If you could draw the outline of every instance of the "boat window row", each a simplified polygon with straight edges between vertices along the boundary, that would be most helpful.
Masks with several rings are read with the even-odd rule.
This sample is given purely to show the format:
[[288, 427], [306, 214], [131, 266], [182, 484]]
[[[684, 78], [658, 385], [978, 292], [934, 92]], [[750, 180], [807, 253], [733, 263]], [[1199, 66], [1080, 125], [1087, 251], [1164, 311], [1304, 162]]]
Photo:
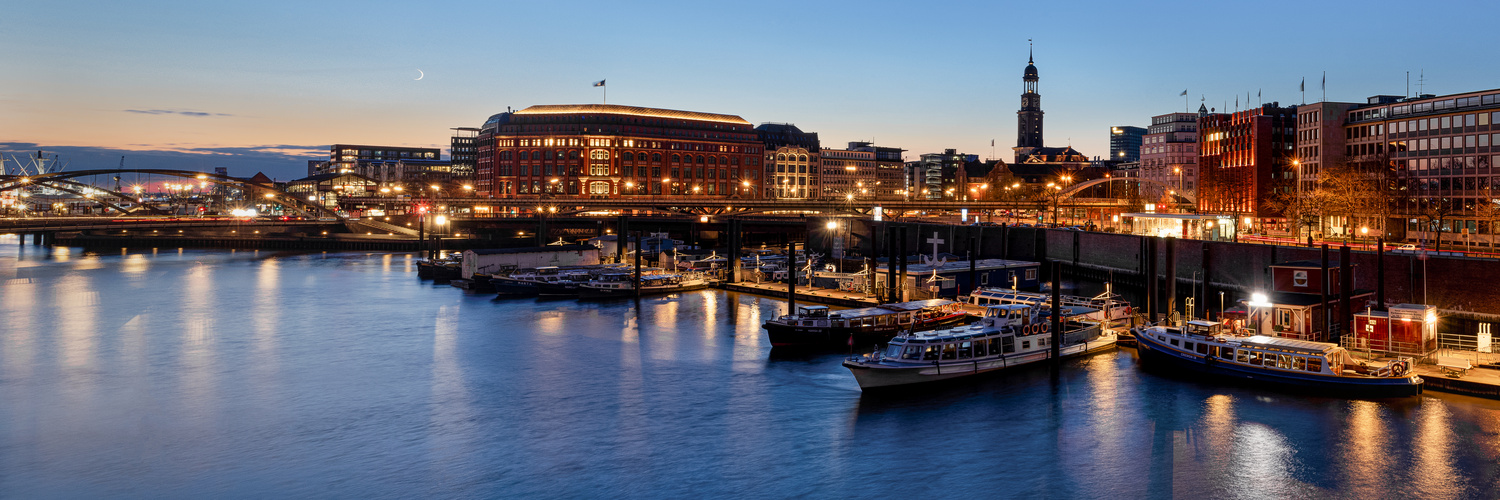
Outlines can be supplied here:
[[1289, 370], [1315, 372], [1322, 373], [1323, 358], [1314, 356], [1310, 357], [1290, 354], [1281, 354], [1250, 349], [1214, 345], [1200, 342], [1184, 341], [1179, 342], [1176, 338], [1167, 339], [1161, 335], [1155, 335], [1160, 340], [1168, 340], [1172, 346], [1181, 348], [1187, 351], [1255, 366], [1262, 366]]
[[[934, 361], [939, 360], [959, 360], [1012, 353], [1016, 351], [1015, 338], [1010, 336], [1005, 337], [982, 339], [938, 344], [920, 345], [902, 345], [894, 344], [889, 347], [885, 357], [909, 360]], [[1030, 341], [1022, 341], [1022, 349], [1029, 348]]]

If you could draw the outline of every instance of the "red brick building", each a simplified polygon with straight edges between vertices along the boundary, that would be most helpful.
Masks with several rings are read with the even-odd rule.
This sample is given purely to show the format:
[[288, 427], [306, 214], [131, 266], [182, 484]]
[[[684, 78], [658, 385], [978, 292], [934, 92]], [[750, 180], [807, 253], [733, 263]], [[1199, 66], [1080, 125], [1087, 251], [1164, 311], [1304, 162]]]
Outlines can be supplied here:
[[500, 199], [562, 199], [652, 197], [687, 197], [717, 199], [756, 198], [762, 145], [750, 123], [737, 116], [629, 106], [595, 104], [589, 105], [540, 105], [492, 116], [482, 127], [477, 142], [476, 191]]
[[1265, 202], [1271, 197], [1275, 189], [1295, 189], [1296, 170], [1293, 165], [1296, 127], [1296, 107], [1284, 108], [1274, 102], [1257, 108], [1228, 114], [1219, 113], [1203, 115], [1198, 119], [1199, 155], [1199, 188], [1196, 194], [1197, 208], [1201, 213], [1230, 214], [1265, 218], [1281, 216], [1269, 210]]

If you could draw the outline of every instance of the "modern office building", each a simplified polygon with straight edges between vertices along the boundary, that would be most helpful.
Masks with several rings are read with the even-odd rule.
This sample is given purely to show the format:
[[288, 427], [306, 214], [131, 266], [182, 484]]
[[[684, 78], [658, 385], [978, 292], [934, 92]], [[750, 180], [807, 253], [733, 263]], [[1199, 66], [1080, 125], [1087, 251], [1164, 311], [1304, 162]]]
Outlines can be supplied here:
[[978, 161], [978, 156], [958, 153], [956, 149], [945, 149], [943, 153], [930, 153], [920, 155], [920, 160], [906, 163], [907, 184], [910, 190], [910, 199], [920, 199], [939, 200], [951, 198], [957, 193], [958, 172], [967, 162]]
[[1260, 107], [1228, 114], [1216, 113], [1206, 114], [1198, 118], [1199, 150], [1199, 184], [1194, 191], [1198, 212], [1253, 217], [1278, 221], [1281, 214], [1274, 211], [1268, 202], [1277, 190], [1295, 190], [1296, 173], [1294, 168], [1296, 107], [1283, 107], [1273, 102]]
[[360, 162], [393, 162], [399, 160], [441, 160], [440, 148], [423, 148], [344, 144], [335, 144], [330, 147], [330, 158], [327, 164], [319, 166], [320, 171], [309, 175], [328, 173], [354, 173]]
[[822, 192], [821, 149], [817, 133], [803, 131], [791, 123], [764, 123], [754, 129], [763, 148], [765, 170], [760, 187], [761, 195], [767, 199], [803, 199], [820, 197]]
[[870, 190], [877, 183], [876, 151], [854, 149], [857, 143], [850, 143], [849, 149], [839, 150], [825, 148], [821, 152], [821, 196], [825, 199], [871, 199]]
[[476, 140], [479, 157], [476, 162], [476, 186], [501, 199], [676, 196], [715, 198], [757, 198], [763, 147], [754, 128], [742, 118], [732, 115], [615, 105], [589, 104], [585, 105], [540, 105], [493, 115], [480, 130]]
[[[1404, 99], [1373, 95], [1365, 104], [1342, 111], [1343, 144], [1342, 157], [1327, 161], [1339, 161], [1374, 172], [1386, 169], [1408, 195], [1394, 203], [1395, 219], [1406, 221], [1406, 227], [1387, 227], [1387, 236], [1432, 242], [1441, 236], [1444, 246], [1470, 244], [1487, 246], [1497, 233], [1497, 222], [1485, 206], [1494, 206], [1500, 177], [1493, 169], [1500, 157], [1500, 88], [1440, 96], [1426, 95]], [[1351, 221], [1349, 227], [1380, 221]], [[1441, 224], [1429, 216], [1443, 214]]]
[[1297, 169], [1299, 192], [1309, 192], [1316, 189], [1322, 169], [1343, 163], [1345, 139], [1343, 129], [1345, 112], [1361, 105], [1357, 103], [1331, 102], [1298, 105], [1297, 126], [1296, 155], [1294, 159]]
[[1146, 128], [1131, 126], [1115, 126], [1110, 128], [1110, 148], [1109, 159], [1113, 161], [1126, 162], [1134, 162], [1140, 159], [1143, 137], [1147, 132]]
[[456, 177], [472, 177], [476, 166], [477, 152], [477, 140], [479, 129], [470, 127], [460, 127], [451, 129], [455, 132], [451, 138], [450, 147], [451, 172]]
[[[1141, 178], [1158, 182], [1173, 190], [1191, 194], [1196, 190], [1198, 169], [1198, 117], [1208, 114], [1208, 110], [1200, 106], [1199, 113], [1172, 113], [1154, 116], [1145, 136], [1141, 147], [1138, 174]], [[1142, 195], [1154, 200], [1162, 195], [1161, 189], [1155, 184], [1142, 185]]]

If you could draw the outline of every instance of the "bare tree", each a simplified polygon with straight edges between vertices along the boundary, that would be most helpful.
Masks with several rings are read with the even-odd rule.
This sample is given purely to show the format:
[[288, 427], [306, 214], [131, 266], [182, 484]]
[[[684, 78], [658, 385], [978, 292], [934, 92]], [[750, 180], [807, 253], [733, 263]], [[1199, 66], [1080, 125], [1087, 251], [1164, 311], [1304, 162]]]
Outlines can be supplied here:
[[1441, 251], [1442, 225], [1446, 217], [1457, 212], [1457, 204], [1450, 198], [1430, 198], [1419, 200], [1419, 213], [1426, 221], [1425, 225], [1434, 235], [1434, 251]]

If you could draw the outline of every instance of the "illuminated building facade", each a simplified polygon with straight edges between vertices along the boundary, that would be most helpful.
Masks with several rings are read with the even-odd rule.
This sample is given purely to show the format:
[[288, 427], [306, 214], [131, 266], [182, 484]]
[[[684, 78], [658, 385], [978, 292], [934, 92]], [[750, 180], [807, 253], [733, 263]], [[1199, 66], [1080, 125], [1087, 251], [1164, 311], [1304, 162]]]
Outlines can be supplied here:
[[354, 173], [361, 162], [393, 162], [401, 160], [426, 160], [435, 161], [441, 159], [440, 149], [434, 148], [421, 148], [343, 144], [335, 144], [330, 147], [330, 159], [327, 164], [319, 166], [322, 170], [316, 173], [310, 172], [310, 175], [329, 173]]
[[1133, 162], [1140, 160], [1143, 136], [1147, 133], [1147, 129], [1133, 126], [1113, 126], [1110, 133], [1110, 149], [1109, 160], [1123, 162]]
[[1198, 211], [1202, 213], [1231, 214], [1264, 218], [1281, 217], [1269, 209], [1267, 202], [1274, 194], [1276, 189], [1295, 189], [1296, 172], [1293, 164], [1296, 126], [1296, 107], [1284, 108], [1273, 102], [1260, 107], [1228, 114], [1206, 114], [1198, 118], [1199, 150], [1198, 164], [1200, 183], [1195, 193]]
[[877, 182], [876, 173], [876, 153], [872, 150], [857, 150], [853, 148], [855, 143], [851, 143], [851, 148], [843, 150], [825, 149], [821, 151], [822, 189], [822, 197], [826, 199], [870, 198], [870, 189]]
[[587, 105], [540, 105], [493, 115], [477, 134], [476, 189], [498, 199], [632, 198], [639, 197], [758, 198], [762, 146], [750, 124], [738, 116], [629, 106], [595, 104]]
[[804, 132], [793, 124], [785, 123], [763, 123], [754, 129], [764, 149], [764, 171], [762, 187], [763, 197], [767, 199], [805, 199], [818, 197], [822, 191], [821, 152], [820, 142], [816, 133]]
[[[1198, 136], [1197, 129], [1199, 116], [1208, 114], [1206, 108], [1197, 113], [1171, 113], [1152, 117], [1152, 122], [1142, 141], [1138, 174], [1141, 178], [1153, 180], [1169, 186], [1174, 190], [1191, 194], [1197, 188]], [[1154, 199], [1162, 194], [1157, 188], [1143, 186], [1143, 190]]]

